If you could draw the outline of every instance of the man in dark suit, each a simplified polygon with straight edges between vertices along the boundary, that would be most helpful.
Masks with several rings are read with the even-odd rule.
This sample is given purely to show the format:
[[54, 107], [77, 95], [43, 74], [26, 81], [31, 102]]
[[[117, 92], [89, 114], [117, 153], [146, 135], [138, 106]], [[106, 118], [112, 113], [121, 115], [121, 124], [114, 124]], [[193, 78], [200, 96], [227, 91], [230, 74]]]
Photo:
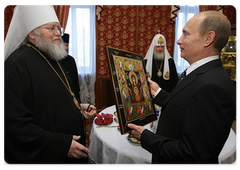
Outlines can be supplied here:
[[236, 114], [236, 90], [230, 78], [224, 70], [219, 56], [220, 51], [227, 43], [230, 32], [230, 24], [227, 18], [220, 13], [213, 11], [206, 11], [198, 14], [188, 21], [183, 30], [183, 34], [177, 42], [181, 50], [181, 56], [189, 62], [190, 66], [186, 71], [185, 78], [181, 79], [171, 93], [169, 93], [162, 89], [154, 82], [148, 79], [151, 87], [151, 92], [154, 97], [154, 102], [163, 107], [160, 119], [156, 135], [143, 127], [132, 124], [128, 124], [129, 128], [133, 129], [130, 133], [130, 135], [140, 140], [142, 147], [152, 153], [152, 163], [218, 163], [218, 157], [229, 134], [232, 123]]

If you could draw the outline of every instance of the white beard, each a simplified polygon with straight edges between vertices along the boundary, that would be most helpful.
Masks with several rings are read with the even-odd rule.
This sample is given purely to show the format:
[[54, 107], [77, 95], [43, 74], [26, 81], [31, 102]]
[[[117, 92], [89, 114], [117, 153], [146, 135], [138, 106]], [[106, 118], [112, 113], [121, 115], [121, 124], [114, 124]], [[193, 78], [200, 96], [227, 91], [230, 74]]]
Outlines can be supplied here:
[[[44, 37], [38, 32], [39, 33], [35, 33], [36, 36], [34, 44], [37, 47], [42, 51], [46, 53], [51, 59], [56, 60], [60, 60], [64, 59], [67, 55], [67, 53], [64, 47], [63, 41], [62, 40], [60, 36], [59, 38], [57, 37], [52, 40], [48, 39]], [[54, 39], [58, 39], [60, 38], [61, 42], [55, 43], [53, 41]]]
[[165, 57], [165, 53], [164, 52], [160, 53], [157, 53], [154, 49], [153, 54], [155, 55], [153, 55], [155, 60], [163, 60]]

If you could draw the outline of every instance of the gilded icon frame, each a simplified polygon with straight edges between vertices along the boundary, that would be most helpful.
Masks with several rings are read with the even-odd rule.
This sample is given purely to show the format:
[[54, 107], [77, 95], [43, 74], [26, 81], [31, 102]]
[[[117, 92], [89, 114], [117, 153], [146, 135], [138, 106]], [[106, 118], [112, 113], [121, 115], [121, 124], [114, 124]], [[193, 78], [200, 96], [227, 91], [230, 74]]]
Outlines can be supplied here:
[[137, 54], [106, 46], [106, 52], [108, 60], [109, 67], [115, 101], [117, 114], [119, 122], [120, 130], [121, 134], [124, 134], [132, 130], [127, 127], [127, 123], [132, 123], [138, 125], [145, 125], [157, 119], [149, 84], [147, 80], [147, 76], [145, 66], [142, 55]]

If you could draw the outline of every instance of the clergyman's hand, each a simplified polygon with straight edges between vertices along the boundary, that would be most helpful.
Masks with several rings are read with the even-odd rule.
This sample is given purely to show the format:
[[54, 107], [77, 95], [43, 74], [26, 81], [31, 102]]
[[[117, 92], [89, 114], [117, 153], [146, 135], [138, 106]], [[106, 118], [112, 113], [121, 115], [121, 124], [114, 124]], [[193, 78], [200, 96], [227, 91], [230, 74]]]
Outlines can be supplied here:
[[67, 155], [68, 157], [78, 159], [83, 158], [87, 158], [87, 155], [89, 152], [88, 148], [87, 148], [81, 144], [76, 141], [79, 140], [81, 136], [79, 136], [73, 135], [73, 137], [72, 142]]
[[94, 105], [90, 104], [81, 103], [81, 112], [86, 119], [90, 119], [95, 117], [97, 112], [97, 109]]

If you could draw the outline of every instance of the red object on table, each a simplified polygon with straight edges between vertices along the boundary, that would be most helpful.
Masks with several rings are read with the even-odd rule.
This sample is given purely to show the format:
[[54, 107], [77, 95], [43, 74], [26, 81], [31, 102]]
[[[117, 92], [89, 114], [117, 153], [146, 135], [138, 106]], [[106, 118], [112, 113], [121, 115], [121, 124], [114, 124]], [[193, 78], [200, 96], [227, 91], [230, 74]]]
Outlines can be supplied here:
[[95, 122], [95, 123], [99, 125], [108, 125], [113, 122], [113, 115], [111, 114], [105, 113], [107, 114], [104, 113], [100, 113], [102, 114], [96, 114], [97, 119], [96, 117]]

